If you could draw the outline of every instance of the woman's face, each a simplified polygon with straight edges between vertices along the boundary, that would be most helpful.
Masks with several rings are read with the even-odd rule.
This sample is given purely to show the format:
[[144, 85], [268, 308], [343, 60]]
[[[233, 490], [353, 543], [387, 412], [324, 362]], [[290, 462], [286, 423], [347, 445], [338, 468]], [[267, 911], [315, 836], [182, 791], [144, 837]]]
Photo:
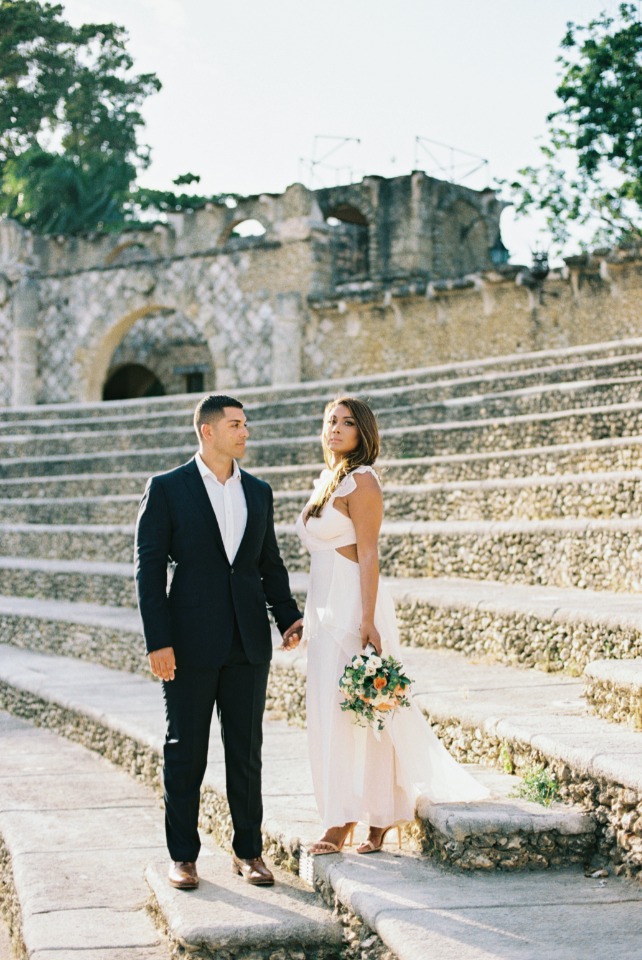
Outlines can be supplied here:
[[356, 422], [348, 407], [342, 404], [338, 404], [330, 409], [325, 419], [323, 434], [325, 444], [327, 448], [334, 456], [335, 462], [347, 456], [358, 447], [360, 438]]

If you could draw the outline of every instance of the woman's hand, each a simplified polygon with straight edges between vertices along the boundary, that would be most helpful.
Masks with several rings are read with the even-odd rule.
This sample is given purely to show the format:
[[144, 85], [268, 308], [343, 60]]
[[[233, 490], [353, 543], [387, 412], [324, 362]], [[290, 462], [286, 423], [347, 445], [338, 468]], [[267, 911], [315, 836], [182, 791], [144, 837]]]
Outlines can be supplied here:
[[374, 625], [374, 623], [362, 623], [360, 629], [362, 651], [370, 644], [374, 647], [377, 655], [381, 656], [382, 650], [382, 644], [379, 632]]

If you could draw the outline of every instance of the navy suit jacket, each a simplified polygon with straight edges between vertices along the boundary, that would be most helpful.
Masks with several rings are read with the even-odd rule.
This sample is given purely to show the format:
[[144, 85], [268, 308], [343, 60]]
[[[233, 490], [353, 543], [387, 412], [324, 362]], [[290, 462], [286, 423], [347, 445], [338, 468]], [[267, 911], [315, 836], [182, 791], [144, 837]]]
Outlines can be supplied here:
[[[228, 560], [215, 514], [196, 463], [193, 458], [186, 464], [149, 480], [140, 506], [136, 528], [135, 573], [138, 600], [148, 652], [170, 646], [174, 648], [177, 664], [215, 668], [223, 664], [231, 647], [235, 620], [238, 625], [246, 655], [251, 663], [267, 662], [272, 656], [271, 630], [267, 610], [269, 606], [281, 633], [301, 616], [291, 594], [288, 575], [280, 555], [274, 530], [272, 490], [268, 484], [241, 470], [241, 479], [247, 505], [247, 526], [233, 563]], [[168, 565], [173, 565], [173, 578], [167, 591]]]

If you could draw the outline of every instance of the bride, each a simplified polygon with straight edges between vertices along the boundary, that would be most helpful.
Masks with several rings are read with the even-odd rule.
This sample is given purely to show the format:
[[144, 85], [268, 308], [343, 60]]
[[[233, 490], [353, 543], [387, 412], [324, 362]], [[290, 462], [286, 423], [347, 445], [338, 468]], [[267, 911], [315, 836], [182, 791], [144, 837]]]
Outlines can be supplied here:
[[[339, 853], [359, 820], [368, 826], [368, 839], [356, 849], [360, 855], [380, 851], [388, 829], [414, 818], [416, 797], [422, 792], [435, 802], [477, 800], [487, 796], [487, 791], [456, 763], [439, 741], [416, 705], [396, 710], [381, 733], [356, 725], [350, 714], [341, 710], [340, 678], [347, 663], [370, 644], [378, 654], [400, 656], [400, 645], [393, 602], [379, 576], [378, 539], [383, 515], [383, 499], [379, 480], [373, 466], [379, 453], [379, 435], [374, 413], [364, 401], [345, 396], [326, 405], [321, 439], [326, 465], [297, 524], [297, 532], [312, 556], [302, 639], [308, 643], [307, 696], [307, 728], [314, 789], [324, 831], [322, 838], [307, 849], [313, 854]], [[291, 649], [299, 640], [294, 636], [286, 646]]]

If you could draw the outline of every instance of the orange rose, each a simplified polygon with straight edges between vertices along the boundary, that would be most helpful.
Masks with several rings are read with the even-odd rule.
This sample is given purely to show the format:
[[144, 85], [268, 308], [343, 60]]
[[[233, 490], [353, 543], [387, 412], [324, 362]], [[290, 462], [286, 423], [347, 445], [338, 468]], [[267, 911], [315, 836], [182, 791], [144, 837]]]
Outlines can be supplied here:
[[387, 684], [385, 677], [377, 677], [374, 679], [373, 686], [378, 690], [382, 690]]
[[386, 711], [390, 710], [395, 709], [395, 705], [390, 703], [381, 703], [376, 706], [376, 710], [377, 709], [381, 711]]

